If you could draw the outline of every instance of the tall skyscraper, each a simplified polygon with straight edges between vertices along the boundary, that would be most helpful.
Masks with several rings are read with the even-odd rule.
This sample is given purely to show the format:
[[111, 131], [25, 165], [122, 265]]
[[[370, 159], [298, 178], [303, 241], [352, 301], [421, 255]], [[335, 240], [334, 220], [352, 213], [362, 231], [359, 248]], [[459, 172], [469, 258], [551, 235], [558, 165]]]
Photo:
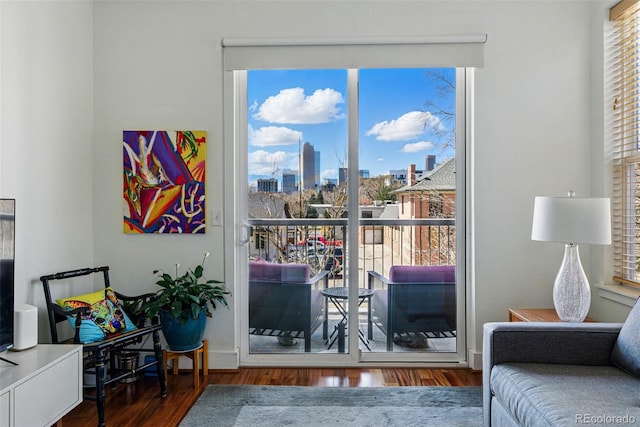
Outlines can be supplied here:
[[316, 153], [312, 144], [308, 142], [305, 142], [302, 147], [302, 171], [301, 175], [302, 179], [302, 189], [306, 190], [315, 188], [315, 180], [316, 172], [315, 161]]
[[320, 166], [320, 151], [314, 151], [315, 173], [315, 183], [314, 183], [316, 187], [320, 186], [321, 182], [320, 171], [321, 171]]
[[298, 179], [298, 171], [290, 169], [283, 169], [282, 176], [282, 191], [285, 193], [293, 193], [298, 191], [298, 187], [297, 183]]
[[436, 156], [431, 154], [426, 156], [426, 162], [425, 167], [426, 165], [426, 171], [430, 171], [434, 169], [436, 164]]
[[348, 173], [348, 169], [346, 168], [339, 168], [338, 173], [338, 185], [342, 185], [347, 182]]

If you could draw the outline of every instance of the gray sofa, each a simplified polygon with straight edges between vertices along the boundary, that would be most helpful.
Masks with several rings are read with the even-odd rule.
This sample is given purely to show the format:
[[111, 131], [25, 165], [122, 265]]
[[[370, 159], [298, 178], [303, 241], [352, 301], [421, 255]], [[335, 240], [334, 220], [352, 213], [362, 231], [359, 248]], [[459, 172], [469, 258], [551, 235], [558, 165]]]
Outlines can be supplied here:
[[484, 325], [483, 360], [483, 405], [485, 426], [564, 426], [585, 424], [616, 425], [640, 425], [640, 303], [636, 303], [625, 324], [599, 323], [536, 323], [514, 322], [489, 323]]

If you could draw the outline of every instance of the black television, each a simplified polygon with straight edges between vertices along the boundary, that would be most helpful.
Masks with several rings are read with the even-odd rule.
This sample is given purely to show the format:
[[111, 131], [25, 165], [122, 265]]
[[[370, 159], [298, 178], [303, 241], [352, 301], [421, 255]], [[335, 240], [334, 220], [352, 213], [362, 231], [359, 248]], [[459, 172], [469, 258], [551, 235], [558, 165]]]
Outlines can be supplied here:
[[0, 353], [13, 347], [14, 341], [14, 273], [15, 251], [15, 199], [4, 199], [0, 198]]

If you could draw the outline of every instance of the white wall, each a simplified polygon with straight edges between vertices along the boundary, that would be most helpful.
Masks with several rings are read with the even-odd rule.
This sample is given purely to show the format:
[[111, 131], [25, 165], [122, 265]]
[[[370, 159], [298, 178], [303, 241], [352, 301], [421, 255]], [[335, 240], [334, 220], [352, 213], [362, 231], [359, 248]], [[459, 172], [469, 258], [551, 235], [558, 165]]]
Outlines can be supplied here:
[[[15, 141], [7, 142], [3, 125], [2, 159], [3, 194], [12, 188], [3, 183], [8, 178], [27, 179], [29, 189], [42, 182], [48, 188], [30, 205], [30, 220], [44, 222], [28, 240], [31, 250], [42, 253], [23, 280], [70, 265], [92, 261], [89, 251], [93, 248], [93, 263], [111, 265], [114, 284], [126, 290], [143, 291], [155, 290], [153, 269], [196, 264], [205, 250], [213, 254], [205, 267], [212, 278], [224, 279], [223, 228], [209, 227], [205, 236], [142, 236], [122, 234], [122, 153], [121, 132], [125, 129], [203, 129], [208, 131], [207, 194], [209, 206], [223, 203], [223, 183], [221, 38], [237, 37], [287, 37], [418, 36], [486, 33], [485, 67], [476, 71], [475, 137], [473, 174], [475, 247], [472, 254], [473, 324], [469, 331], [469, 346], [472, 356], [480, 351], [482, 326], [484, 322], [506, 320], [509, 306], [551, 307], [551, 284], [561, 261], [562, 246], [529, 240], [534, 195], [562, 195], [571, 188], [581, 195], [592, 194], [592, 182], [601, 182], [602, 176], [592, 174], [592, 97], [598, 96], [590, 69], [603, 63], [592, 39], [602, 33], [593, 12], [602, 8], [583, 1], [496, 2], [492, 1], [339, 1], [302, 1], [199, 1], [189, 2], [115, 1], [93, 3], [93, 33], [90, 17], [70, 26], [93, 38], [93, 80], [87, 58], [92, 48], [76, 37], [60, 48], [64, 53], [81, 53], [82, 69], [41, 47], [37, 54], [55, 61], [55, 65], [94, 92], [95, 106], [91, 115], [90, 95], [82, 96], [80, 108], [65, 116], [71, 151], [64, 154], [51, 153], [58, 162], [65, 159], [64, 168], [49, 164], [49, 157], [39, 161], [46, 172], [23, 178], [29, 160]], [[218, 309], [207, 330], [213, 353], [234, 353], [233, 313]], [[71, 241], [82, 248], [71, 256], [56, 254], [54, 259], [45, 259], [46, 247], [57, 246], [72, 234]], [[29, 18], [42, 12], [39, 6], [13, 5], [10, 18], [4, 12], [2, 24], [16, 16]], [[29, 34], [37, 39], [66, 38], [71, 30], [47, 27]], [[47, 123], [58, 123], [61, 110], [52, 109], [63, 97], [61, 88], [55, 99], [48, 100]], [[64, 222], [60, 230], [51, 230], [48, 213], [38, 210], [45, 206], [56, 211], [55, 222]], [[6, 151], [25, 157], [7, 170]], [[4, 91], [7, 40], [3, 24], [3, 85]], [[71, 191], [80, 198], [60, 196], [60, 181]], [[87, 6], [74, 3], [72, 10], [85, 18]], [[34, 122], [30, 111], [17, 117], [23, 122]], [[93, 151], [84, 144], [93, 128]], [[48, 77], [48, 73], [32, 71], [34, 80]], [[71, 216], [81, 205], [83, 218]], [[14, 100], [3, 95], [3, 122], [6, 115], [5, 99]], [[589, 270], [589, 252], [586, 248], [585, 267]], [[81, 219], [81, 233], [72, 233]], [[24, 39], [34, 49], [41, 45]], [[81, 128], [83, 137], [71, 132]], [[25, 186], [23, 197], [32, 196]], [[593, 138], [596, 149], [602, 139]], [[49, 204], [39, 203], [44, 196]]]
[[[93, 45], [92, 4], [87, 2], [21, 2], [1, 1], [0, 5], [1, 53], [1, 82], [0, 197], [16, 198], [16, 255], [15, 304], [29, 303], [43, 306], [43, 292], [39, 277], [44, 274], [93, 265], [93, 175]], [[45, 310], [39, 310], [40, 339], [49, 339]]]

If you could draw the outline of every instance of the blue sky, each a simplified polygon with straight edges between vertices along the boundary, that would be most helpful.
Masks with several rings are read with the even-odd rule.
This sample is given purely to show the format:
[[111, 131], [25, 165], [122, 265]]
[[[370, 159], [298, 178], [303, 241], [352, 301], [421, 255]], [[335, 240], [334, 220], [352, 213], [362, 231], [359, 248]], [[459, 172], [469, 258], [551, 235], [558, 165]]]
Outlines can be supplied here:
[[[339, 167], [346, 167], [347, 127], [347, 70], [270, 70], [266, 71], [250, 71], [248, 77], [249, 181], [254, 183], [256, 178], [281, 177], [282, 169], [287, 168], [297, 170], [299, 141], [310, 142], [321, 155], [321, 178], [337, 179]], [[455, 124], [440, 120], [429, 101], [446, 111], [455, 111], [454, 92], [443, 96], [438, 90], [438, 80], [433, 77], [433, 73], [442, 73], [450, 82], [455, 82], [455, 69], [388, 69], [382, 70], [366, 69], [359, 72], [359, 169], [369, 169], [371, 177], [386, 173], [393, 169], [405, 169], [411, 162], [423, 170], [426, 154], [436, 154], [438, 162], [454, 155], [452, 148], [443, 151], [444, 136]]]

